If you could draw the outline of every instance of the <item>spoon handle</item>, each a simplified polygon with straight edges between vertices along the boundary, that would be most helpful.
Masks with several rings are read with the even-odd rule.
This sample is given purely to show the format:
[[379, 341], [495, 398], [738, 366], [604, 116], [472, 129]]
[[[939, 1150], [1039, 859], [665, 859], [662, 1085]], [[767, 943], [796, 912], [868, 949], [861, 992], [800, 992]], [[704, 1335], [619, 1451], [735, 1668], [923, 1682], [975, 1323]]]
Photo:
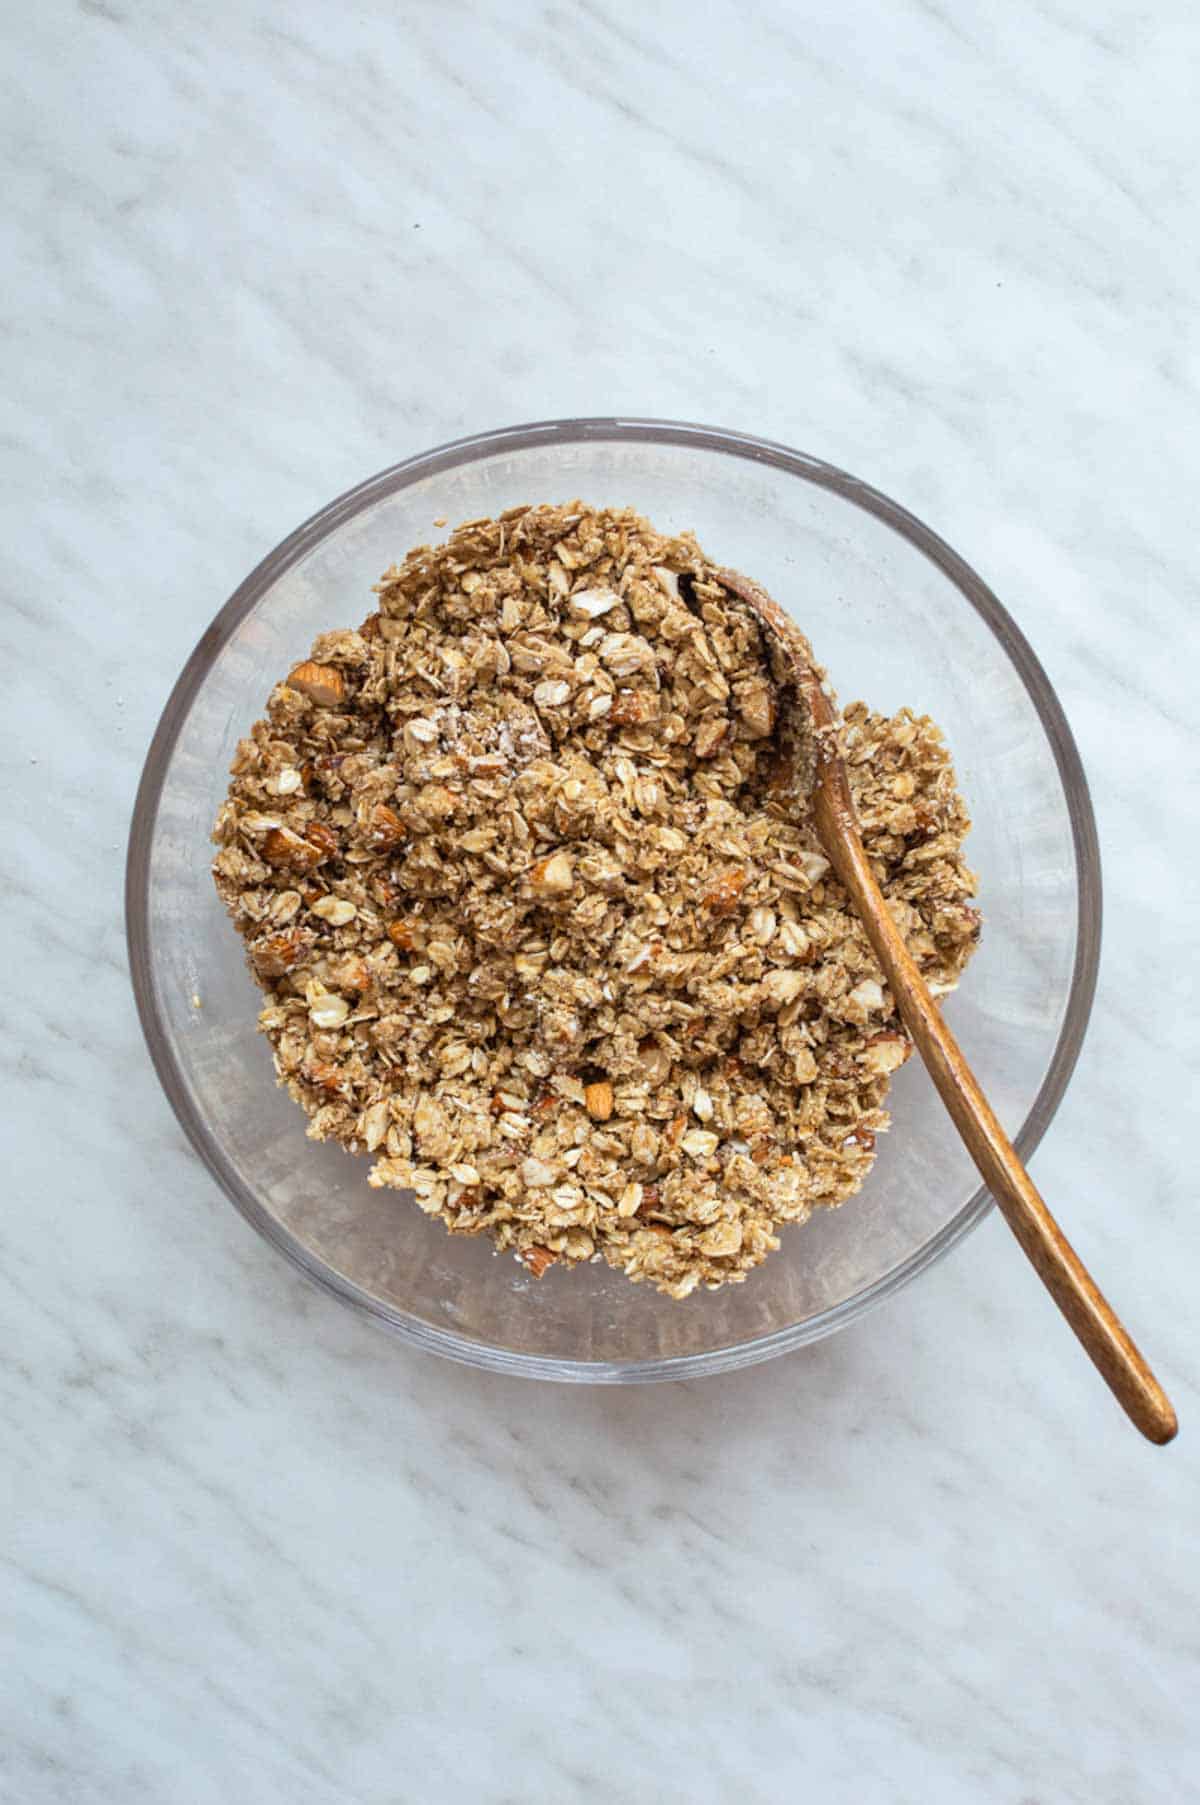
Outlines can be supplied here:
[[813, 795], [821, 837], [843, 885], [850, 894], [906, 1026], [963, 1141], [995, 1201], [1064, 1317], [1130, 1420], [1152, 1443], [1168, 1443], [1178, 1430], [1175, 1412], [1154, 1374], [1062, 1232], [1001, 1127], [909, 952], [886, 906], [855, 827], [849, 832], [840, 799], [821, 784]]

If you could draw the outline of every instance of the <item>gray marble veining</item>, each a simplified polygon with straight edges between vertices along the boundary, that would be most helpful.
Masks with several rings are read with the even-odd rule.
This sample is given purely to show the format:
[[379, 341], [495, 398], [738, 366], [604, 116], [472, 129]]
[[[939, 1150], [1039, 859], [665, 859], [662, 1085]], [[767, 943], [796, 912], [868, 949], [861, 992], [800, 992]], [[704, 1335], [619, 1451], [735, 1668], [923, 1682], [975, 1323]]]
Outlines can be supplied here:
[[[4, 18], [4, 265], [4, 898], [8, 922], [3, 1290], [0, 1797], [17, 1805], [636, 1800], [1146, 1805], [1200, 1798], [1195, 1302], [1200, 1256], [1195, 1214], [1197, 798], [1192, 729], [1197, 639], [1196, 18], [1190, 6], [1020, 0], [1015, 6], [714, 4], [257, 4], [57, 0]], [[189, 1153], [144, 1059], [126, 977], [119, 898], [126, 826], [145, 747], [174, 675], [223, 597], [291, 526], [370, 471], [456, 434], [523, 418], [620, 411], [714, 421], [797, 444], [878, 482], [960, 546], [1018, 616], [1060, 692], [1092, 781], [1106, 866], [1106, 946], [1094, 1022], [1075, 1081], [1034, 1169], [1169, 1381], [1184, 1431], [1166, 1454], [1133, 1439], [995, 1221], [881, 1313], [797, 1358], [707, 1382], [618, 1393], [533, 1387], [432, 1362], [391, 1344], [307, 1289], [239, 1221]]]

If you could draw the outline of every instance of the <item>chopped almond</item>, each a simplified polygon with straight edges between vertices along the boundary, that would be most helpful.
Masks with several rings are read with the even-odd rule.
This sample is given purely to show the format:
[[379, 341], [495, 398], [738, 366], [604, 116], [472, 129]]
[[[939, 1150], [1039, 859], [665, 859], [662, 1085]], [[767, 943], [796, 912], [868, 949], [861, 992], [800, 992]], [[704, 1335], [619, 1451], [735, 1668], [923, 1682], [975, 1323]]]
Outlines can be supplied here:
[[263, 857], [270, 864], [303, 872], [313, 871], [321, 861], [320, 849], [306, 837], [302, 837], [286, 827], [279, 827], [270, 831], [265, 837], [262, 848]]
[[340, 843], [335, 830], [325, 823], [314, 821], [307, 824], [303, 831], [304, 837], [319, 853], [319, 862], [337, 856], [340, 850]]
[[608, 1121], [614, 1110], [614, 1094], [612, 1085], [606, 1080], [602, 1080], [585, 1085], [585, 1105], [589, 1114], [594, 1121], [603, 1122]]
[[644, 725], [657, 719], [659, 710], [658, 697], [652, 690], [622, 690], [614, 697], [609, 718], [614, 725]]
[[529, 883], [536, 894], [546, 896], [559, 896], [569, 893], [573, 887], [574, 875], [572, 862], [568, 854], [561, 850], [536, 863], [529, 871]]
[[912, 1043], [899, 1033], [883, 1032], [872, 1036], [866, 1041], [862, 1055], [862, 1064], [872, 1073], [878, 1076], [887, 1076], [901, 1067], [911, 1055]]
[[702, 722], [696, 734], [694, 748], [696, 757], [702, 759], [712, 758], [720, 749], [728, 736], [729, 724], [725, 718], [716, 718]]
[[391, 808], [384, 804], [376, 804], [372, 810], [368, 821], [367, 836], [371, 846], [375, 851], [384, 852], [393, 850], [403, 843], [407, 836], [407, 829], [404, 822]]
[[339, 1069], [327, 1061], [308, 1057], [301, 1068], [302, 1075], [307, 1082], [331, 1095], [340, 1094], [344, 1087], [343, 1076]]
[[738, 906], [739, 899], [749, 880], [749, 872], [742, 868], [736, 868], [723, 874], [702, 897], [703, 906], [717, 917], [724, 917], [733, 913]]
[[335, 666], [316, 663], [310, 660], [294, 666], [287, 679], [287, 686], [301, 693], [320, 706], [327, 707], [338, 707], [345, 701], [346, 687], [341, 671]]
[[272, 979], [285, 975], [299, 963], [309, 943], [309, 938], [296, 926], [283, 931], [268, 935], [252, 944], [250, 951], [255, 971], [260, 977]]

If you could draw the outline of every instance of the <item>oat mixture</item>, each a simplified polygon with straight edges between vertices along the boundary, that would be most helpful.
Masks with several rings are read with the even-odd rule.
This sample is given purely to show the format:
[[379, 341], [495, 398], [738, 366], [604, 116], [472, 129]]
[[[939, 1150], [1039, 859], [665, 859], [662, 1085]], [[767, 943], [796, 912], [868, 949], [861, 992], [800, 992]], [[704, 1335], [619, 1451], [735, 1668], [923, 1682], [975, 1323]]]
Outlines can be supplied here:
[[[371, 1157], [370, 1183], [409, 1191], [454, 1233], [489, 1233], [536, 1272], [597, 1257], [677, 1297], [742, 1278], [779, 1245], [778, 1229], [856, 1192], [871, 1166], [890, 1076], [912, 1051], [862, 931], [781, 774], [777, 688], [757, 621], [712, 579], [713, 568], [692, 537], [665, 538], [632, 512], [576, 505], [522, 508], [459, 527], [441, 547], [416, 549], [377, 586], [378, 610], [357, 630], [327, 632], [271, 695], [266, 716], [239, 745], [216, 830], [215, 880], [267, 998], [261, 1017], [281, 1081], [310, 1117], [309, 1134]], [[844, 711], [843, 743], [864, 838], [898, 922], [936, 994], [953, 988], [980, 934], [961, 845], [969, 823], [938, 728], [906, 711], [886, 720], [859, 703]]]

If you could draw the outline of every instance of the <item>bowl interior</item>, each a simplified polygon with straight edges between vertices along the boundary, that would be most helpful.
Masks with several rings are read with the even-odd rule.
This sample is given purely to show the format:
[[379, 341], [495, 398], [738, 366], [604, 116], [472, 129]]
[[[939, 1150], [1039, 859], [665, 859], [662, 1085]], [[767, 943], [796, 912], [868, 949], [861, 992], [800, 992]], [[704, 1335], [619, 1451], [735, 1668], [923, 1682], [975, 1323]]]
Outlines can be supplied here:
[[639, 1378], [708, 1370], [763, 1356], [838, 1326], [949, 1245], [986, 1206], [975, 1174], [917, 1060], [901, 1071], [893, 1089], [893, 1124], [865, 1190], [838, 1211], [785, 1231], [782, 1250], [742, 1285], [672, 1303], [599, 1264], [534, 1280], [485, 1241], [453, 1238], [401, 1196], [368, 1188], [365, 1162], [305, 1140], [302, 1114], [275, 1085], [269, 1050], [254, 1028], [259, 998], [211, 885], [209, 834], [236, 741], [260, 713], [271, 686], [324, 628], [359, 622], [372, 606], [371, 584], [411, 546], [438, 537], [437, 518], [454, 523], [534, 499], [634, 505], [663, 530], [694, 529], [709, 553], [760, 578], [809, 633], [844, 703], [861, 696], [877, 710], [910, 705], [944, 727], [975, 823], [968, 848], [984, 913], [984, 942], [947, 1012], [1002, 1121], [1027, 1152], [1051, 1116], [1079, 1046], [1094, 978], [1099, 899], [1090, 811], [1072, 742], [1037, 664], [978, 579], [927, 531], [853, 480], [778, 448], [684, 428], [596, 422], [518, 430], [447, 448], [373, 480], [302, 529], [249, 578], [198, 647], [169, 705], [148, 762], [131, 844], [129, 912], [133, 972], [152, 1052], [176, 1109], [205, 1160], [244, 1213], [312, 1276], [415, 1340], [469, 1360], [563, 1377]]

